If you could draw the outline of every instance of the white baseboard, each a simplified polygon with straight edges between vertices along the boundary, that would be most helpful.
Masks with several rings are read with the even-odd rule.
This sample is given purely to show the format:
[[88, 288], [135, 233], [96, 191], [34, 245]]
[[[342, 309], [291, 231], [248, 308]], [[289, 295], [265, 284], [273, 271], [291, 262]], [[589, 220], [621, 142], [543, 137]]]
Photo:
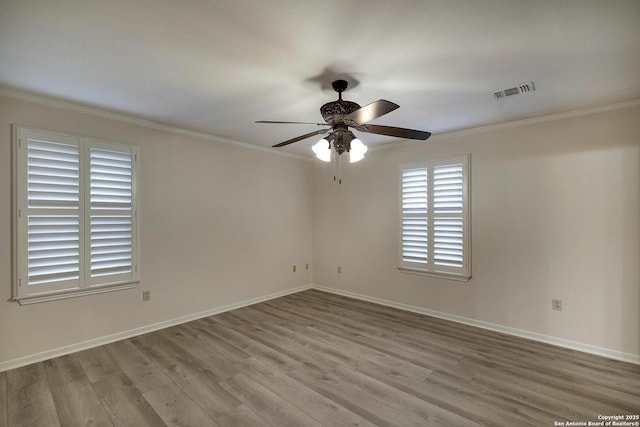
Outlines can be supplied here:
[[311, 285], [311, 288], [323, 291], [357, 299], [429, 316], [477, 327], [497, 332], [529, 339], [536, 341], [583, 352], [601, 356], [612, 359], [640, 365], [640, 355], [633, 354], [582, 343], [565, 339], [505, 326], [432, 310], [400, 303], [343, 290], [317, 285]]
[[42, 361], [140, 335], [195, 320], [277, 298], [310, 289], [315, 289], [399, 309], [481, 328], [524, 338], [613, 359], [640, 365], [640, 355], [636, 355], [546, 335], [441, 312], [342, 290], [319, 285], [310, 284], [270, 294], [207, 310], [101, 337], [2, 362], [0, 362], [0, 372], [6, 371]]
[[270, 294], [207, 310], [152, 324], [92, 339], [77, 343], [56, 348], [42, 352], [2, 362], [0, 362], [0, 372], [6, 371], [53, 358], [58, 357], [125, 339], [199, 319], [243, 307], [266, 301], [306, 290], [312, 288], [311, 284], [291, 289]]

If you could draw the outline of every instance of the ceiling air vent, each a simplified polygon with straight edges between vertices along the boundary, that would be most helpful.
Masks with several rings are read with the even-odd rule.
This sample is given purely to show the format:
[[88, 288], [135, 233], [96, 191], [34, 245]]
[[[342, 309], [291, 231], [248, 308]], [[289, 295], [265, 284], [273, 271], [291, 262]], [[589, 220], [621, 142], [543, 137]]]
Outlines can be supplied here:
[[508, 88], [494, 92], [494, 98], [499, 99], [515, 95], [531, 92], [535, 90], [535, 86], [533, 81], [531, 81], [514, 87]]

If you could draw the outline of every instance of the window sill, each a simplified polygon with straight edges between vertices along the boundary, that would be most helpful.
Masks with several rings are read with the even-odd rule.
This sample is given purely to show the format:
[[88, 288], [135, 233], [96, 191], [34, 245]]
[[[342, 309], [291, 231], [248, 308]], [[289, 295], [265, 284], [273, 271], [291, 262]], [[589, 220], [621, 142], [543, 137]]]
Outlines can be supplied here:
[[103, 293], [134, 288], [138, 285], [138, 281], [130, 282], [110, 285], [96, 286], [91, 288], [49, 292], [12, 298], [16, 301], [21, 305], [26, 305], [44, 302], [64, 299]]
[[471, 276], [460, 275], [449, 273], [433, 272], [420, 269], [404, 267], [398, 267], [398, 269], [401, 273], [417, 275], [426, 276], [455, 281], [466, 282], [470, 280]]

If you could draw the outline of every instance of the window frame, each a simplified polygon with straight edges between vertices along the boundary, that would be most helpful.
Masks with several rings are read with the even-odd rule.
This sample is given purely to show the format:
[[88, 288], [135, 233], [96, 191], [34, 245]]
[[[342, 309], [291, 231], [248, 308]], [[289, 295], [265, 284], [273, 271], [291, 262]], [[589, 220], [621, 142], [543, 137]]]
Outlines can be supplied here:
[[[133, 288], [140, 282], [139, 244], [138, 196], [139, 164], [138, 159], [139, 149], [137, 145], [101, 139], [13, 124], [12, 129], [12, 238], [13, 242], [12, 253], [13, 260], [12, 299], [22, 305]], [[78, 147], [79, 157], [79, 176], [77, 210], [79, 222], [79, 268], [77, 281], [50, 282], [29, 290], [27, 269], [28, 227], [29, 208], [27, 204], [29, 187], [27, 182], [28, 168], [27, 162], [28, 154], [27, 140], [37, 138], [50, 143], [59, 143]], [[131, 158], [131, 208], [130, 212], [131, 220], [131, 272], [111, 280], [98, 281], [91, 279], [91, 260], [89, 242], [91, 236], [90, 183], [90, 153], [93, 148], [110, 150], [130, 154]]]
[[[398, 168], [398, 227], [397, 268], [402, 273], [422, 275], [457, 281], [468, 281], [471, 277], [471, 194], [470, 190], [471, 182], [471, 154], [460, 155], [400, 164]], [[434, 167], [450, 165], [452, 164], [462, 164], [462, 196], [463, 204], [462, 213], [463, 241], [462, 245], [463, 259], [461, 268], [441, 266], [436, 266], [433, 261], [433, 233], [434, 227], [433, 192], [433, 174]], [[406, 170], [427, 168], [427, 194], [428, 206], [426, 215], [428, 227], [428, 255], [430, 262], [426, 265], [409, 261], [404, 261], [403, 252], [403, 220], [405, 216], [403, 209], [403, 172]]]

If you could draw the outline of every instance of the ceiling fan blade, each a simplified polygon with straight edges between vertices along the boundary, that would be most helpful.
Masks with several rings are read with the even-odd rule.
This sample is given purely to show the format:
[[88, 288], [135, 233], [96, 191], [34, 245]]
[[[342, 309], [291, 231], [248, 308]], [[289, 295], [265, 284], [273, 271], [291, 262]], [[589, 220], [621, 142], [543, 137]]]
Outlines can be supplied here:
[[283, 121], [282, 121], [257, 121], [254, 123], [262, 123], [281, 124], [311, 124], [316, 125], [325, 126], [328, 124], [326, 123], [304, 122]]
[[344, 121], [352, 121], [358, 124], [362, 124], [384, 115], [400, 107], [398, 104], [382, 99], [379, 100], [364, 106], [344, 117]]
[[297, 142], [315, 135], [317, 135], [328, 132], [331, 129], [323, 129], [321, 130], [315, 131], [293, 138], [272, 146], [274, 148], [276, 148], [284, 146], [293, 143]]
[[370, 124], [366, 125], [357, 126], [356, 129], [360, 131], [365, 132], [384, 135], [410, 139], [425, 140], [431, 136], [431, 132], [409, 129], [396, 127], [377, 125]]

